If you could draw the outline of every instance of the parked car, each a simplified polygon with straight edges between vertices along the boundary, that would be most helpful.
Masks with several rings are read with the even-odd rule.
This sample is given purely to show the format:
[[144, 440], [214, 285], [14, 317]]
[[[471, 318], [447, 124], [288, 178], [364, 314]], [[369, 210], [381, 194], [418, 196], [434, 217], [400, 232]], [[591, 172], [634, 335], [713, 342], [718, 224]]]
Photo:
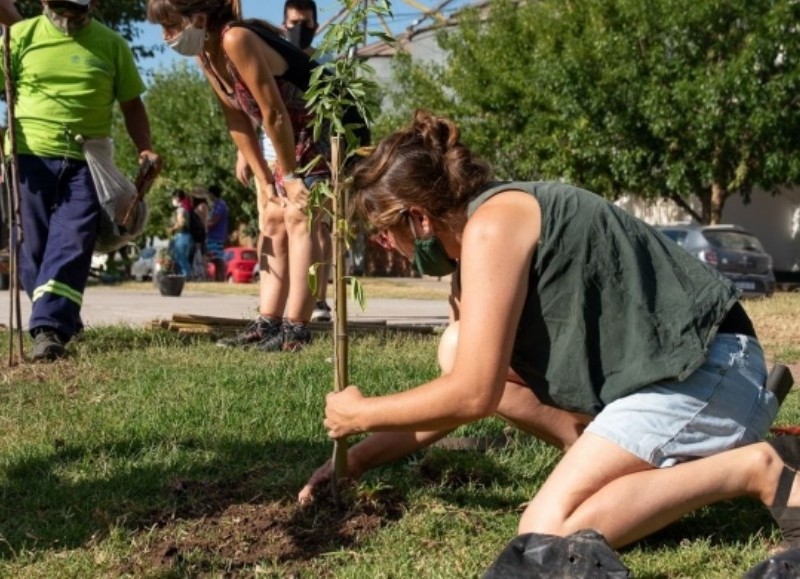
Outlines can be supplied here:
[[[253, 281], [253, 271], [258, 262], [257, 257], [257, 252], [254, 248], [236, 247], [228, 247], [223, 250], [223, 259], [225, 263], [225, 272], [224, 279], [230, 283], [249, 283]], [[214, 279], [214, 267], [213, 263], [209, 263], [207, 272], [210, 279]]]
[[731, 280], [744, 296], [771, 296], [775, 290], [775, 278], [772, 266], [772, 258], [764, 249], [757, 237], [739, 225], [727, 225], [705, 226], [689, 224], [661, 226], [657, 228], [676, 243]]
[[131, 266], [131, 275], [135, 280], [140, 282], [152, 278], [154, 274], [155, 264], [155, 258], [157, 251], [155, 247], [146, 247], [141, 250], [139, 257]]
[[111, 253], [102, 253], [94, 252], [92, 255], [89, 276], [96, 279], [102, 283], [117, 283], [129, 277], [129, 270], [132, 265], [140, 256], [140, 249], [135, 243], [129, 242], [117, 250]]

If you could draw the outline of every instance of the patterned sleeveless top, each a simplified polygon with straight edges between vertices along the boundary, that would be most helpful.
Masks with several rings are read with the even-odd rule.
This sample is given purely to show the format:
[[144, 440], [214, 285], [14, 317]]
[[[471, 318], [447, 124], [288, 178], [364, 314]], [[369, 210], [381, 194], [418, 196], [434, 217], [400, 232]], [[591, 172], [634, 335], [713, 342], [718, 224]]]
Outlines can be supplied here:
[[[313, 128], [311, 124], [315, 117], [306, 109], [304, 92], [293, 84], [279, 76], [275, 76], [276, 83], [285, 106], [292, 126], [295, 143], [295, 157], [298, 168], [304, 167], [320, 156], [326, 161], [316, 163], [305, 175], [309, 176], [330, 176], [330, 171], [327, 161], [330, 154], [329, 147], [324, 140], [313, 142]], [[230, 106], [247, 114], [253, 122], [259, 125], [263, 124], [263, 115], [254, 96], [239, 74], [236, 68], [225, 54], [226, 69], [233, 80], [233, 88], [230, 92], [223, 81], [215, 73], [206, 52], [201, 52], [201, 61], [203, 66], [215, 80], [221, 92], [225, 95]], [[283, 171], [278, 164], [275, 173], [276, 183], [283, 185]], [[231, 29], [233, 25], [229, 24], [221, 30], [221, 38]]]

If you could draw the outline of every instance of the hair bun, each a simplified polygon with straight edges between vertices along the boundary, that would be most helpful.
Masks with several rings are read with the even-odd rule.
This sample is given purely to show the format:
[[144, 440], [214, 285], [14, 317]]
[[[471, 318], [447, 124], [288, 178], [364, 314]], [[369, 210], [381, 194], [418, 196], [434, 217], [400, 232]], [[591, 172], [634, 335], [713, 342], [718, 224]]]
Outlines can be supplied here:
[[435, 151], [444, 156], [451, 147], [458, 145], [460, 134], [458, 127], [451, 121], [445, 118], [433, 116], [430, 112], [423, 110], [418, 110], [415, 114], [413, 125], [413, 130], [419, 137], [426, 148], [432, 151]]

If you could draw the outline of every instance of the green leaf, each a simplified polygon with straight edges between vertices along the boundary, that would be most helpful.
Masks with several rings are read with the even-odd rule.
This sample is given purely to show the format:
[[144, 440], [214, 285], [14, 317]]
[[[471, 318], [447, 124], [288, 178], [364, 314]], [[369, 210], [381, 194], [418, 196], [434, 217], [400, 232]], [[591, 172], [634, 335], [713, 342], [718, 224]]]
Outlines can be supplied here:
[[351, 299], [358, 304], [362, 311], [365, 311], [366, 309], [367, 302], [363, 286], [358, 278], [352, 277], [347, 277], [350, 281], [351, 295]]

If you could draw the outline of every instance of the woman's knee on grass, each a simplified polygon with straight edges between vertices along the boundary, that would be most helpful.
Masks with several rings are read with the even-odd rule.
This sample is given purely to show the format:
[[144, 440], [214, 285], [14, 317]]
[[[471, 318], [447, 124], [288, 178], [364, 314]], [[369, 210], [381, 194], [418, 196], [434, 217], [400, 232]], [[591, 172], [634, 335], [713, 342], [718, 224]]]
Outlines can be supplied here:
[[591, 419], [589, 415], [570, 412], [542, 404], [536, 395], [528, 386], [513, 380], [508, 380], [505, 385], [504, 394], [496, 411], [496, 415], [512, 424], [521, 430], [561, 450], [566, 451], [576, 442]]
[[437, 357], [440, 370], [443, 375], [448, 374], [452, 371], [455, 365], [455, 360], [458, 335], [458, 322], [453, 322], [444, 331], [439, 341]]
[[[524, 431], [564, 451], [573, 444], [591, 419], [588, 415], [572, 413], [543, 405], [518, 374], [509, 368], [503, 395], [496, 411], [496, 415]], [[446, 329], [441, 336], [438, 348], [438, 362], [442, 374], [448, 374], [454, 370], [458, 338], [459, 322], [453, 322]]]

